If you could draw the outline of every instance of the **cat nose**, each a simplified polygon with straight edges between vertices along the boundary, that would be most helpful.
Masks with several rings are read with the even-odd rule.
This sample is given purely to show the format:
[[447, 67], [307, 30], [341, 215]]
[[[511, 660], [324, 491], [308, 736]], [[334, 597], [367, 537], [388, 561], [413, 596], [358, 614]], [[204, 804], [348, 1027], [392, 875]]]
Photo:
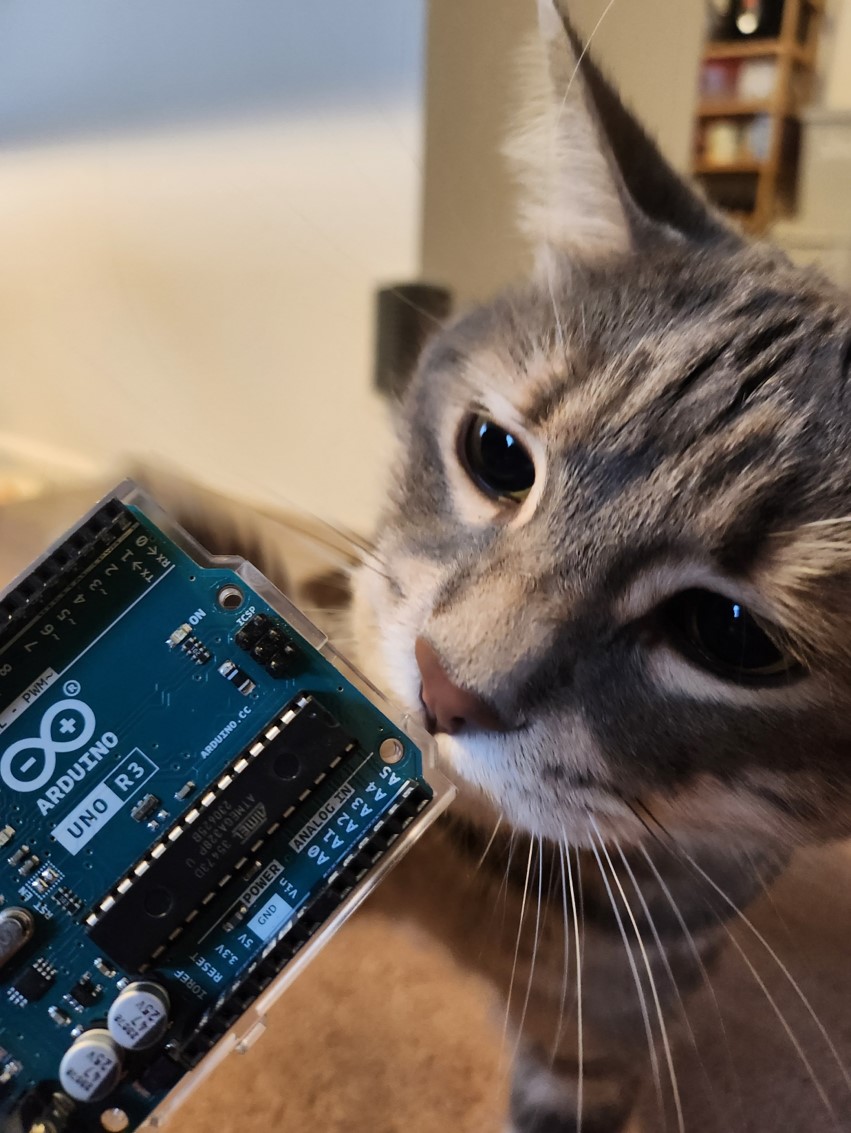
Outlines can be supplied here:
[[441, 657], [427, 641], [420, 637], [415, 641], [415, 655], [422, 681], [421, 695], [428, 717], [429, 730], [433, 733], [441, 731], [452, 735], [463, 730], [498, 731], [501, 727], [501, 722], [496, 712], [475, 692], [457, 685], [445, 670]]

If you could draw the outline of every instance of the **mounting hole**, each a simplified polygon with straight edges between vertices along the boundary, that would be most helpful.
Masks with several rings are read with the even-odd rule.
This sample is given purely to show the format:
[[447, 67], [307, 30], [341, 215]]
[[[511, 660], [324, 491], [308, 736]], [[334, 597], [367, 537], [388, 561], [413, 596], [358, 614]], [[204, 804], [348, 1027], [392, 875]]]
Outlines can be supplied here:
[[127, 1128], [129, 1124], [129, 1118], [125, 1111], [119, 1108], [115, 1107], [102, 1112], [100, 1116], [100, 1122], [103, 1128], [108, 1133], [123, 1133]]
[[235, 611], [241, 606], [244, 600], [244, 594], [236, 585], [229, 584], [224, 586], [218, 591], [217, 598], [217, 602], [222, 609], [228, 611]]
[[383, 740], [379, 748], [379, 757], [386, 763], [391, 764], [395, 764], [401, 761], [405, 753], [404, 747], [400, 740], [394, 737]]
[[292, 780], [297, 777], [301, 769], [301, 763], [298, 757], [295, 753], [284, 750], [277, 755], [274, 761], [273, 768], [274, 773], [278, 778], [286, 780]]
[[144, 900], [144, 907], [145, 911], [149, 916], [157, 918], [166, 916], [172, 908], [174, 902], [172, 893], [167, 889], [163, 887], [158, 887], [149, 891]]

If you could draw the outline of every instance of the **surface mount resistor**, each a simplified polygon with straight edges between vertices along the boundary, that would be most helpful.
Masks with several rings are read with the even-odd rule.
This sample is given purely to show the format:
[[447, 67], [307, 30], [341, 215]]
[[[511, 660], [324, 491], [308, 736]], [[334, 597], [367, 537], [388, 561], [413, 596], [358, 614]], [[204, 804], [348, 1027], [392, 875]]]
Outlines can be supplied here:
[[19, 874], [23, 877], [29, 877], [37, 869], [40, 864], [39, 856], [33, 855], [23, 862], [19, 868]]
[[51, 1019], [57, 1026], [62, 1027], [69, 1026], [72, 1020], [68, 1013], [57, 1006], [53, 1005], [48, 1008], [48, 1014]]
[[242, 695], [247, 696], [256, 688], [255, 682], [241, 669], [228, 659], [219, 667], [218, 672], [235, 686]]

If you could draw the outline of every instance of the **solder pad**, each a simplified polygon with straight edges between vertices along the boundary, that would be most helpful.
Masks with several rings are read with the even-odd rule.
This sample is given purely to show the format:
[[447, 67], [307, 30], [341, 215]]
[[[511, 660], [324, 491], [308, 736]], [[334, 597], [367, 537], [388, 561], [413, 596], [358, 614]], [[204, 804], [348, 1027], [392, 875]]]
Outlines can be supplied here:
[[[22, 1133], [47, 1117], [64, 1133], [102, 1133], [105, 1110], [123, 1112], [131, 1132], [154, 1113], [164, 1118], [176, 1086], [198, 1079], [197, 1063], [254, 1034], [252, 1006], [266, 1008], [305, 959], [335, 928], [402, 849], [448, 803], [452, 789], [422, 757], [430, 742], [346, 664], [312, 625], [252, 567], [238, 560], [212, 560], [133, 485], [125, 485], [101, 504], [0, 598], [0, 892], [4, 905], [34, 929], [26, 941], [17, 921], [8, 920], [10, 954], [0, 959], [0, 1129]], [[154, 1046], [119, 1054], [120, 1075], [96, 1101], [67, 1097], [59, 1083], [61, 1059], [90, 1033], [104, 1046], [104, 1022], [115, 999], [141, 979], [160, 989], [168, 1003], [168, 1026]]]

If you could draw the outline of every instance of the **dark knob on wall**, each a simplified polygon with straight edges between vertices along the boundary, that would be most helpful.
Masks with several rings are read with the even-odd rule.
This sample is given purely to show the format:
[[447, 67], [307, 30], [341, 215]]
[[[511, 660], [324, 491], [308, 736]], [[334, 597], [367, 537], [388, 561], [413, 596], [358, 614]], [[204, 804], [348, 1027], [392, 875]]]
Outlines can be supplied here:
[[421, 352], [429, 336], [436, 331], [451, 314], [452, 300], [450, 290], [425, 283], [406, 283], [378, 290], [376, 305], [376, 342], [375, 387], [389, 396], [398, 396], [403, 391], [415, 368]]

